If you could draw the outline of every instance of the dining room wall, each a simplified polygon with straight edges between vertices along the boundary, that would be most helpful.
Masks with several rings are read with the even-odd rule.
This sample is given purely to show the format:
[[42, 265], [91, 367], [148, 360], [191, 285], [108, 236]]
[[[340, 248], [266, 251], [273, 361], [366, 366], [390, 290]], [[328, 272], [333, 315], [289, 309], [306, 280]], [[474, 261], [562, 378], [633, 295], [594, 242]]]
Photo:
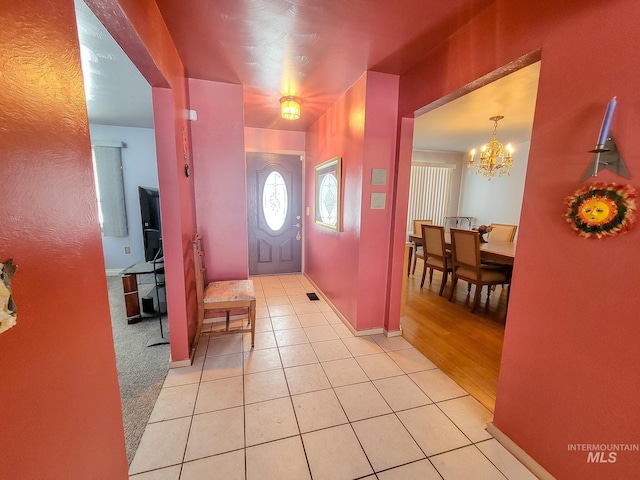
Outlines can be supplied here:
[[[476, 174], [474, 169], [469, 172], [465, 165], [461, 178], [460, 199], [458, 210], [458, 215], [473, 216], [476, 225], [488, 225], [492, 223], [498, 223], [519, 225], [520, 219], [529, 154], [530, 141], [521, 143], [512, 143], [515, 149], [513, 166], [510, 175], [488, 179], [481, 175]], [[468, 159], [468, 153], [465, 157], [465, 164]]]

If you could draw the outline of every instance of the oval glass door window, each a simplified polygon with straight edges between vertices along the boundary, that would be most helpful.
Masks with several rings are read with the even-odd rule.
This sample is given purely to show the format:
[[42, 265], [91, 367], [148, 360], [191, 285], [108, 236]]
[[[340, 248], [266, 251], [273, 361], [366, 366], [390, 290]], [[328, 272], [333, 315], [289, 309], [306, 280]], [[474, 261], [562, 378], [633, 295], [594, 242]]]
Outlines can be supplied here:
[[264, 217], [267, 224], [273, 231], [279, 231], [283, 226], [286, 220], [288, 205], [288, 196], [287, 187], [284, 178], [279, 172], [273, 171], [267, 177], [264, 184], [262, 201]]

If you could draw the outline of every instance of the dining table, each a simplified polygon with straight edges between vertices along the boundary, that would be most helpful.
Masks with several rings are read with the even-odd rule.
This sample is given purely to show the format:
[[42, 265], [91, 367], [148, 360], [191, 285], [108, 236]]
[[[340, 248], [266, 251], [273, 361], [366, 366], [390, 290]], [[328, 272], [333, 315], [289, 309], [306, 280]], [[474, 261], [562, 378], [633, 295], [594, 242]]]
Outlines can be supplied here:
[[[516, 242], [496, 241], [480, 242], [480, 251], [481, 259], [504, 264], [513, 265], [516, 251]], [[414, 244], [416, 248], [422, 245], [422, 236], [418, 234], [409, 234], [409, 241], [413, 245], [409, 250], [408, 261], [408, 268], [407, 275], [410, 275]], [[451, 248], [451, 243], [450, 232], [445, 232], [445, 248]]]

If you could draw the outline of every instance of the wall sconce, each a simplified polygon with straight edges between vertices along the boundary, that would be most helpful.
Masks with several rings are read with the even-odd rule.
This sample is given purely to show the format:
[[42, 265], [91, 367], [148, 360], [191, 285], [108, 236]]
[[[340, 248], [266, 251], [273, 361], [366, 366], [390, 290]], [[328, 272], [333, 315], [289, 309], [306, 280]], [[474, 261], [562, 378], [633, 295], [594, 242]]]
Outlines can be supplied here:
[[618, 150], [616, 142], [610, 132], [613, 115], [617, 105], [617, 98], [615, 95], [609, 103], [606, 110], [598, 140], [595, 149], [588, 152], [596, 154], [592, 161], [580, 180], [584, 181], [590, 176], [597, 177], [599, 170], [607, 169], [612, 172], [625, 178], [631, 179], [623, 159]]
[[288, 96], [284, 96], [280, 98], [281, 108], [281, 118], [289, 120], [296, 120], [300, 118], [301, 111], [300, 106], [300, 98], [290, 95]]

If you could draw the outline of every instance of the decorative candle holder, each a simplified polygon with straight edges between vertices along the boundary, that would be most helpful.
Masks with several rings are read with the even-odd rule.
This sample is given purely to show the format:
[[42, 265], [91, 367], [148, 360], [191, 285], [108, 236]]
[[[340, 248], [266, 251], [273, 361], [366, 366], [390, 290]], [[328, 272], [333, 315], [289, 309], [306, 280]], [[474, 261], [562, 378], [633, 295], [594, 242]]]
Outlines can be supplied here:
[[604, 145], [596, 145], [595, 149], [588, 152], [596, 154], [584, 173], [580, 181], [584, 181], [591, 176], [595, 178], [600, 170], [607, 169], [620, 176], [629, 179], [630, 177], [625, 164], [618, 150], [617, 145], [613, 136], [608, 136]]

